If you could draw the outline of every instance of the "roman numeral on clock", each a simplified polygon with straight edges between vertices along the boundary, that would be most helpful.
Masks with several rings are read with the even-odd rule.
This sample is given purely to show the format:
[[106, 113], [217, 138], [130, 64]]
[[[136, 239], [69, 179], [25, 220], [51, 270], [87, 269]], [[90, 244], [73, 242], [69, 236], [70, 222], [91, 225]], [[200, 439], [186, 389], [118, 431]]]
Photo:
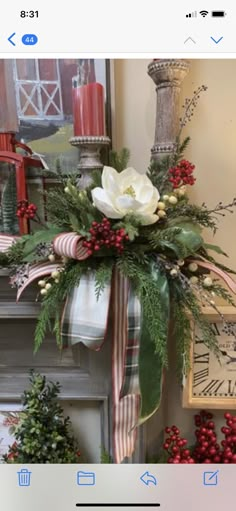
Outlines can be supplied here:
[[211, 326], [212, 330], [213, 330], [215, 335], [220, 336], [220, 331], [218, 326], [217, 323], [212, 323]]
[[209, 366], [208, 368], [199, 370], [194, 373], [194, 377], [193, 386], [195, 387], [205, 382], [209, 376]]
[[206, 387], [202, 389], [202, 392], [205, 393], [217, 393], [221, 387], [224, 383], [225, 380], [216, 380], [212, 379], [207, 385]]
[[232, 394], [234, 395], [236, 392], [236, 381], [228, 380], [228, 387], [227, 391], [229, 395], [233, 395]]
[[194, 353], [194, 363], [209, 364], [210, 353], [209, 352], [205, 352], [207, 353], [201, 354]]

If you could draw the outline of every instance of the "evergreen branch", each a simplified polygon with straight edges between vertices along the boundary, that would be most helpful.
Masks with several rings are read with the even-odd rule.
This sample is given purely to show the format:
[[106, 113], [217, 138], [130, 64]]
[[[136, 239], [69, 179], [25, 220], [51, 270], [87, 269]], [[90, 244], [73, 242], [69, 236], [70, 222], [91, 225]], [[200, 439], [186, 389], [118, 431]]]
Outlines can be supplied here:
[[125, 253], [117, 259], [117, 267], [120, 272], [131, 280], [136, 292], [139, 297], [142, 304], [143, 313], [146, 319], [147, 326], [151, 340], [152, 340], [164, 366], [168, 366], [168, 359], [166, 331], [166, 324], [163, 320], [163, 311], [161, 305], [161, 296], [158, 282], [153, 277], [150, 266], [150, 259], [146, 265], [145, 259], [142, 264], [136, 258], [135, 254], [131, 253]]
[[39, 314], [35, 331], [34, 348], [34, 354], [38, 351], [45, 337], [47, 330], [52, 330], [52, 322], [54, 319], [54, 332], [56, 335], [58, 345], [61, 346], [60, 334], [58, 320], [60, 318], [65, 299], [74, 287], [78, 284], [83, 273], [87, 267], [83, 261], [78, 263], [73, 261], [72, 263], [70, 262], [64, 272], [61, 272], [58, 284], [55, 283], [49, 291], [42, 303], [41, 310]]
[[110, 166], [117, 170], [117, 172], [120, 172], [128, 167], [128, 163], [130, 158], [130, 153], [129, 149], [125, 148], [123, 148], [119, 153], [113, 150], [110, 153], [109, 158], [110, 162]]
[[236, 275], [236, 271], [235, 271], [219, 262], [204, 249], [204, 247], [201, 247], [198, 252], [200, 256], [212, 263], [220, 269], [228, 273]]
[[182, 380], [183, 375], [187, 375], [190, 368], [190, 349], [192, 337], [191, 321], [184, 305], [178, 299], [178, 295], [176, 296], [173, 288], [172, 299], [173, 299], [172, 304], [173, 331], [173, 336], [175, 340], [176, 347], [177, 363], [177, 372], [180, 380]]
[[236, 307], [235, 301], [234, 300], [231, 295], [222, 285], [215, 281], [213, 281], [213, 283], [211, 287], [211, 292], [215, 293], [215, 295], [221, 298], [227, 302], [232, 306]]
[[95, 293], [98, 301], [105, 288], [107, 284], [109, 284], [111, 281], [114, 262], [112, 258], [106, 258], [106, 260], [102, 261], [98, 267], [95, 271]]
[[208, 211], [204, 203], [200, 206], [189, 204], [185, 198], [185, 203], [181, 201], [173, 208], [168, 208], [168, 218], [170, 219], [183, 217], [183, 220], [191, 219], [192, 222], [197, 223], [202, 226], [213, 230], [214, 234], [218, 227], [215, 219], [212, 215], [212, 211], [209, 210]]

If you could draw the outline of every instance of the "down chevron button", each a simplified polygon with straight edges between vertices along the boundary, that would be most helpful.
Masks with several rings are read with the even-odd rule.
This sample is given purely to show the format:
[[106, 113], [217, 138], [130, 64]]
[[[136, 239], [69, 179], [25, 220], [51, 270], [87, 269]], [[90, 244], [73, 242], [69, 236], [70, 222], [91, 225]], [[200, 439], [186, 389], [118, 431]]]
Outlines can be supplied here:
[[221, 36], [217, 41], [215, 38], [211, 36], [212, 41], [216, 44], [218, 44], [223, 38], [223, 36]]

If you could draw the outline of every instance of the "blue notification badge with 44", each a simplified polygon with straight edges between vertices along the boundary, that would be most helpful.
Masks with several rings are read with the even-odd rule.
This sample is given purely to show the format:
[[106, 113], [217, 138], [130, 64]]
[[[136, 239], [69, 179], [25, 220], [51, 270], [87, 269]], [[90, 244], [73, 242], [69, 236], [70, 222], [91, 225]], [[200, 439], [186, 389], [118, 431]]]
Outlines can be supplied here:
[[22, 43], [25, 45], [33, 45], [37, 44], [38, 40], [38, 37], [34, 34], [24, 34], [22, 37]]

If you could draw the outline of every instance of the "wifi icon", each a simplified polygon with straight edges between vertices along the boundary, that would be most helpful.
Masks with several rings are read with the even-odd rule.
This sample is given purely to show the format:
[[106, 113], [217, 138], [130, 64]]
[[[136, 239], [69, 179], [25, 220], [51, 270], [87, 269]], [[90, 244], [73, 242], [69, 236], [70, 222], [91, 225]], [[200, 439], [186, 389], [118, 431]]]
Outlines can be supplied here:
[[206, 17], [207, 16], [209, 12], [206, 10], [202, 10], [201, 12], [200, 10], [200, 14], [202, 17]]

